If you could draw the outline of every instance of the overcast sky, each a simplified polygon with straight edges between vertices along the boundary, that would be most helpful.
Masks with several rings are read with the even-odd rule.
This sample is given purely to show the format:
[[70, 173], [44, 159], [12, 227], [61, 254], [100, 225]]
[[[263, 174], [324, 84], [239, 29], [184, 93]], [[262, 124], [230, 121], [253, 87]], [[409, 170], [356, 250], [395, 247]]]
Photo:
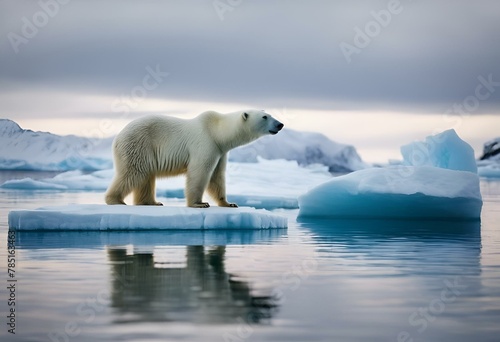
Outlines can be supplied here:
[[[398, 143], [386, 135], [410, 137], [399, 127], [422, 125], [414, 137], [424, 132], [431, 133], [448, 119], [442, 113], [460, 114], [460, 118], [447, 120], [454, 128], [458, 119], [464, 135], [472, 137], [472, 129], [478, 129], [475, 143], [500, 135], [500, 2], [487, 0], [293, 1], [251, 0], [145, 1], [14, 0], [0, 2], [0, 116], [39, 126], [43, 120], [73, 118], [73, 123], [106, 118], [127, 121], [133, 116], [123, 117], [125, 109], [137, 114], [154, 111], [174, 114], [195, 113], [206, 105], [215, 110], [236, 109], [237, 105], [277, 110], [294, 127], [321, 131], [344, 143], [365, 144]], [[362, 142], [347, 133], [356, 125], [372, 125], [377, 121], [381, 130]], [[68, 127], [67, 132], [77, 132]]]

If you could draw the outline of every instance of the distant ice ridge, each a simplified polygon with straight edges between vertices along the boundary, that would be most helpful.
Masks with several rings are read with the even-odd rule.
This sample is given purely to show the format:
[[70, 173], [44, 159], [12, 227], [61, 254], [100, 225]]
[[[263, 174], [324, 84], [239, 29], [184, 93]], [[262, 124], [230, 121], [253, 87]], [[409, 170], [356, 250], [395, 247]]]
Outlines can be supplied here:
[[492, 178], [500, 178], [500, 137], [499, 137], [484, 143], [483, 154], [477, 164], [478, 166], [478, 173], [481, 177]]
[[[67, 171], [72, 170], [103, 170], [112, 168], [112, 154], [111, 147], [113, 138], [97, 139], [73, 136], [60, 136], [45, 132], [37, 132], [23, 129], [16, 123], [7, 119], [0, 119], [0, 143], [2, 147], [0, 151], [0, 169], [19, 170]], [[333, 142], [324, 135], [317, 133], [300, 132], [287, 129], [275, 136], [262, 138], [249, 145], [238, 148], [230, 152], [230, 161], [256, 163], [258, 156], [268, 159], [277, 159], [296, 160], [301, 165], [309, 165], [319, 163], [327, 166], [331, 172], [347, 172], [361, 169], [366, 167], [357, 153], [354, 147]]]
[[[235, 202], [241, 206], [270, 209], [281, 208], [291, 209], [298, 208], [297, 196], [332, 178], [326, 167], [318, 164], [305, 167], [299, 167], [296, 161], [274, 160], [265, 160], [259, 157], [257, 163], [242, 163], [230, 162], [227, 167], [226, 182], [229, 201]], [[68, 190], [105, 191], [111, 182], [113, 175], [113, 170], [104, 170], [92, 172], [87, 174], [78, 170], [61, 173], [52, 178], [37, 180], [29, 178], [8, 181], [1, 185], [0, 188], [9, 189], [34, 190]], [[162, 178], [157, 183], [157, 196], [172, 198], [184, 198], [184, 177]]]
[[500, 137], [499, 137], [489, 141], [484, 144], [483, 153], [483, 154], [480, 158], [480, 160], [488, 160], [500, 162]]
[[45, 207], [32, 210], [14, 210], [9, 213], [8, 220], [10, 229], [17, 230], [139, 230], [184, 229], [256, 229], [287, 228], [287, 218], [269, 212], [265, 210], [258, 210], [251, 208], [218, 208], [220, 207], [198, 209], [194, 208], [158, 206], [123, 206], [117, 205], [113, 206], [92, 204], [88, 205], [76, 205]]
[[27, 190], [72, 190], [95, 191], [102, 191], [106, 190], [110, 183], [113, 175], [113, 170], [103, 170], [90, 173], [86, 173], [83, 171], [76, 170], [72, 171], [68, 171], [57, 175], [51, 178], [47, 178], [39, 180], [34, 180], [29, 178], [10, 180], [0, 185], [0, 188], [8, 189]]
[[285, 129], [275, 136], [266, 136], [250, 144], [237, 148], [230, 152], [229, 157], [229, 161], [246, 162], [256, 162], [258, 156], [267, 159], [277, 159], [296, 160], [300, 165], [321, 164], [328, 166], [330, 172], [349, 172], [366, 168], [368, 165], [363, 162], [353, 146], [336, 143], [329, 139], [324, 134], [309, 132], [301, 132], [289, 129]]
[[500, 178], [500, 162], [490, 161], [478, 161], [478, 174], [480, 177], [489, 178]]
[[17, 170], [41, 170], [45, 171], [86, 170], [96, 170], [112, 168], [111, 149], [112, 139], [91, 139], [72, 135], [66, 136], [61, 136], [46, 132], [37, 132], [23, 129], [16, 123], [7, 119], [0, 119], [0, 144], [2, 148], [0, 152], [0, 169]]
[[299, 217], [303, 218], [307, 217], [394, 218], [437, 219], [479, 219], [482, 203], [476, 166], [472, 147], [459, 138], [454, 130], [450, 130], [429, 137], [423, 142], [417, 142], [400, 147], [404, 159], [402, 165], [368, 169], [354, 172], [344, 176], [337, 177], [313, 189], [299, 198]]

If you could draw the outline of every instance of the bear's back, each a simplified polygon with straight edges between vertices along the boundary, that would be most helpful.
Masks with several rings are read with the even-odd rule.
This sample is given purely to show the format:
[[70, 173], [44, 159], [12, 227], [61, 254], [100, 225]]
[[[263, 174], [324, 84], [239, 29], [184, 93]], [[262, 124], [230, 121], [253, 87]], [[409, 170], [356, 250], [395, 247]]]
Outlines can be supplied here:
[[137, 119], [129, 123], [117, 136], [117, 140], [126, 141], [137, 143], [144, 143], [145, 141], [156, 142], [160, 143], [170, 136], [173, 133], [182, 131], [186, 125], [188, 120], [181, 119], [169, 116], [153, 115], [149, 115]]

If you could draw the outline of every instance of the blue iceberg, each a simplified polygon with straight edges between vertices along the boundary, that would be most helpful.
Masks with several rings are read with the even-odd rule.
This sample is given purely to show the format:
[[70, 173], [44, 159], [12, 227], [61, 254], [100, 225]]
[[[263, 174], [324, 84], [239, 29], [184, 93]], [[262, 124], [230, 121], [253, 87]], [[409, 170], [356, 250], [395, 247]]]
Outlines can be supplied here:
[[423, 142], [417, 142], [403, 146], [401, 150], [404, 159], [402, 165], [361, 170], [334, 179], [318, 186], [299, 198], [299, 217], [371, 218], [451, 219], [479, 219], [482, 206], [482, 200], [474, 155], [472, 147], [459, 138], [454, 130], [449, 130], [428, 138]]

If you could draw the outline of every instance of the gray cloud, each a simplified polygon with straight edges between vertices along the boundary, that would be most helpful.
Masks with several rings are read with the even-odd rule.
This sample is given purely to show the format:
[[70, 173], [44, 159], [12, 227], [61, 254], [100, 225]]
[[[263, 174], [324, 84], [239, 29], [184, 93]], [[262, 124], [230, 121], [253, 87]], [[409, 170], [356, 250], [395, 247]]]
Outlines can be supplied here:
[[[401, 13], [391, 15], [390, 22], [357, 54], [351, 55], [352, 61], [348, 63], [339, 46], [343, 42], [353, 45], [357, 27], [364, 31], [366, 24], [375, 21], [372, 13], [387, 9], [389, 1], [243, 1], [232, 10], [225, 12], [221, 21], [212, 1], [73, 1], [60, 8], [27, 44], [21, 44], [16, 55], [9, 41], [11, 31], [22, 36], [23, 16], [33, 23], [33, 15], [42, 10], [38, 1], [5, 1], [0, 4], [0, 57], [0, 89], [39, 87], [115, 95], [126, 93], [143, 78], [146, 67], [160, 65], [161, 70], [169, 72], [168, 78], [155, 92], [155, 96], [172, 99], [250, 103], [259, 106], [339, 109], [361, 109], [439, 112], [473, 94], [480, 75], [493, 75], [493, 79], [500, 81], [500, 45], [498, 41], [500, 30], [500, 4], [496, 1], [479, 0], [474, 2], [465, 0], [417, 1], [401, 0]], [[500, 107], [500, 88], [482, 103], [478, 111], [497, 111]], [[57, 0], [40, 0], [46, 4]]]

